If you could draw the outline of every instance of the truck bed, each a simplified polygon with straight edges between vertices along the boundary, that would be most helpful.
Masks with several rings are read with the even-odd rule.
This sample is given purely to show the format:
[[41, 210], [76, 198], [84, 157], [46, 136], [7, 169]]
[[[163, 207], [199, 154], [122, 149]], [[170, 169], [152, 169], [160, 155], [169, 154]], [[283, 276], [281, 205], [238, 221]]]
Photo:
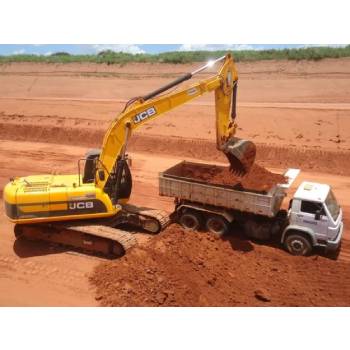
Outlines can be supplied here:
[[159, 192], [161, 196], [173, 197], [182, 200], [221, 207], [271, 217], [275, 216], [280, 209], [283, 199], [286, 195], [286, 191], [299, 173], [299, 169], [289, 169], [283, 174], [288, 178], [288, 182], [284, 184], [279, 184], [273, 187], [266, 193], [255, 193], [250, 191], [234, 188], [232, 186], [224, 185], [211, 184], [192, 178], [182, 176], [181, 168], [186, 164], [190, 164], [197, 167], [208, 167], [208, 164], [188, 162], [183, 161], [159, 174]]

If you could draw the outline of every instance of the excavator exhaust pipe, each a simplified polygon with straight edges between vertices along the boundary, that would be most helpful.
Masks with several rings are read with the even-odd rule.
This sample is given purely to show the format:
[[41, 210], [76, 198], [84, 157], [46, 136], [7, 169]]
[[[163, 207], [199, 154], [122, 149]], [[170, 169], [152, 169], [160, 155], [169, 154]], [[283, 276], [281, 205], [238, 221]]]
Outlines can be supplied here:
[[231, 137], [223, 146], [223, 151], [227, 158], [230, 164], [230, 170], [238, 175], [242, 176], [249, 172], [254, 163], [256, 155], [256, 146], [253, 142], [246, 140], [240, 139], [235, 137]]

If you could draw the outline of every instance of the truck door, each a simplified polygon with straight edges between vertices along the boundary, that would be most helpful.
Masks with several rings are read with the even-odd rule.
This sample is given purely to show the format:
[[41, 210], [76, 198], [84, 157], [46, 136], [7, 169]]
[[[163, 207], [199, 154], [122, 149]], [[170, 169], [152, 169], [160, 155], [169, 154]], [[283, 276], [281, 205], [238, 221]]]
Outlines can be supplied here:
[[[310, 201], [303, 200], [301, 201], [300, 216], [298, 215], [300, 225], [311, 228], [316, 234], [320, 236], [321, 239], [327, 236], [328, 226], [328, 218], [321, 203], [314, 202]], [[320, 215], [316, 216], [317, 213], [320, 213]]]

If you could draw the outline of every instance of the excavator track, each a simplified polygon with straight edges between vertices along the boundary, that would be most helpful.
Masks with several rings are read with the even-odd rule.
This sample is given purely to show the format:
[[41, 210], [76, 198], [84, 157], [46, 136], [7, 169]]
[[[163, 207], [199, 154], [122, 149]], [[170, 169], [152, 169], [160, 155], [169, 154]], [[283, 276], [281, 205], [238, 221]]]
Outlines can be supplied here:
[[92, 221], [80, 221], [60, 223], [34, 224], [16, 224], [14, 230], [16, 238], [21, 239], [23, 238], [34, 241], [44, 241], [65, 246], [95, 254], [101, 254], [108, 257], [119, 257], [124, 255], [129, 249], [137, 244], [135, 234], [115, 227], [122, 224], [129, 224], [143, 229], [152, 234], [156, 234], [165, 228], [170, 222], [170, 218], [166, 211], [134, 206], [129, 204], [124, 206], [122, 211], [112, 220], [103, 220], [96, 224]]
[[168, 226], [171, 220], [168, 213], [166, 211], [162, 210], [155, 209], [142, 207], [138, 207], [130, 204], [123, 205], [123, 208], [126, 212], [138, 216], [140, 221], [139, 226], [140, 226], [147, 231], [154, 234], [158, 233]]
[[43, 241], [53, 243], [88, 252], [113, 258], [119, 257], [124, 255], [128, 249], [137, 244], [137, 240], [133, 234], [129, 232], [115, 228], [102, 225], [77, 225], [56, 223], [54, 224], [27, 224], [15, 225], [15, 235], [17, 239], [25, 239], [37, 241]]

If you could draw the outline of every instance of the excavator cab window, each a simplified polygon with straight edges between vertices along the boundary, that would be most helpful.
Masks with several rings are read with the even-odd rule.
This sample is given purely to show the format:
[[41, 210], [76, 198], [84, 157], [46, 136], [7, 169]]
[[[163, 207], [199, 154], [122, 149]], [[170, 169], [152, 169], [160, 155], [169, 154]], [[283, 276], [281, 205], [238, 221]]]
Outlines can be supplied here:
[[93, 183], [95, 180], [96, 166], [96, 162], [100, 155], [101, 150], [99, 149], [92, 149], [86, 153], [85, 159], [85, 164], [83, 178], [83, 183]]

